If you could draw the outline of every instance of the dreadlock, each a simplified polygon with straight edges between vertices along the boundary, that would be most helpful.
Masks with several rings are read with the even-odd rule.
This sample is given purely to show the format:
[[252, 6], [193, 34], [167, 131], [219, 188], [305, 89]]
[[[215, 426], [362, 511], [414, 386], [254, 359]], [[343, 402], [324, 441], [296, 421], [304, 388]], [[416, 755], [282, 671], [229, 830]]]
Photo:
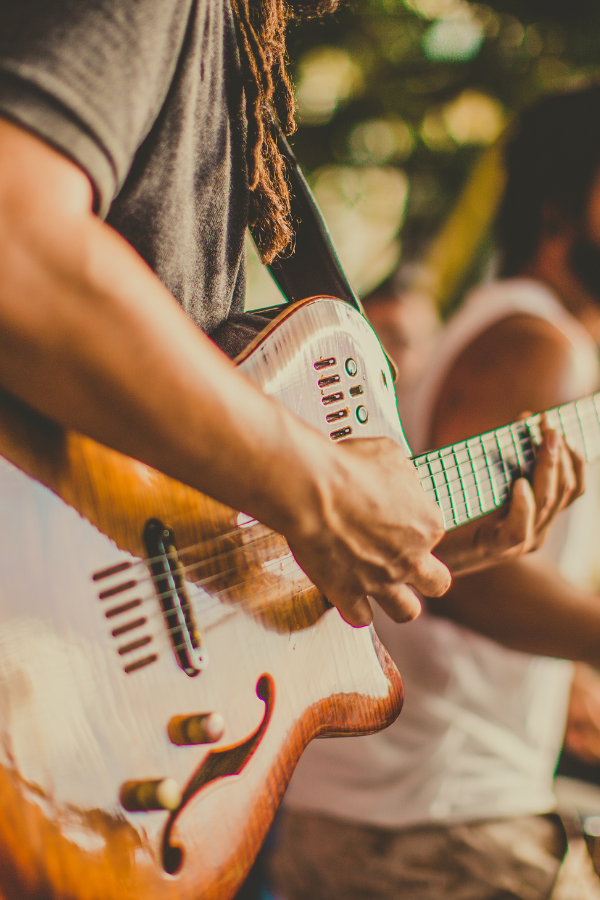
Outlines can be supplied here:
[[248, 123], [248, 156], [250, 199], [250, 226], [264, 262], [269, 263], [291, 242], [293, 235], [290, 212], [290, 193], [283, 159], [277, 148], [272, 117], [274, 112], [287, 136], [295, 131], [295, 100], [291, 84], [285, 68], [285, 30], [288, 18], [288, 10], [283, 0], [230, 0], [238, 28], [241, 61], [245, 85], [246, 114]]
[[241, 63], [244, 77], [246, 112], [248, 127], [248, 160], [250, 196], [250, 224], [263, 261], [268, 264], [291, 243], [294, 235], [290, 207], [290, 191], [286, 176], [285, 163], [277, 146], [273, 115], [277, 117], [285, 134], [290, 135], [297, 129], [294, 116], [296, 107], [292, 86], [286, 70], [285, 32], [288, 21], [296, 15], [310, 16], [333, 10], [338, 5], [336, 0], [260, 0], [230, 0], [239, 35]]

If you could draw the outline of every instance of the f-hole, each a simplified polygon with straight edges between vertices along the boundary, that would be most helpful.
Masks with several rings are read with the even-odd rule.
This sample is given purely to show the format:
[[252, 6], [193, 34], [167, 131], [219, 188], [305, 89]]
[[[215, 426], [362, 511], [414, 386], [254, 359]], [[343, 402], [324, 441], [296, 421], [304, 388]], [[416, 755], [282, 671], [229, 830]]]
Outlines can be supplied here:
[[212, 751], [207, 755], [187, 785], [183, 793], [180, 805], [170, 814], [165, 827], [162, 845], [162, 862], [164, 870], [169, 874], [174, 875], [180, 870], [183, 863], [184, 853], [182, 848], [171, 842], [172, 831], [177, 819], [185, 807], [199, 792], [218, 779], [239, 774], [247, 764], [263, 738], [272, 715], [275, 693], [274, 681], [271, 675], [263, 674], [259, 679], [256, 686], [256, 694], [265, 704], [265, 711], [261, 722], [253, 734], [239, 744]]

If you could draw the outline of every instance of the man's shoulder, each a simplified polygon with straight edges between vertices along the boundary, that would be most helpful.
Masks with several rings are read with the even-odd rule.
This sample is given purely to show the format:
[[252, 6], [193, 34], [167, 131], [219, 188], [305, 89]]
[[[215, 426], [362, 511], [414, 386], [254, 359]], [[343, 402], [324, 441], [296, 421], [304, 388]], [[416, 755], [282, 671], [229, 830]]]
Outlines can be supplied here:
[[501, 422], [513, 421], [524, 412], [535, 412], [550, 408], [570, 399], [566, 394], [573, 381], [571, 373], [574, 362], [573, 343], [556, 322], [531, 310], [512, 305], [505, 310], [503, 316], [492, 320], [468, 342], [454, 360], [438, 396], [435, 418], [449, 419], [468, 420], [470, 432], [476, 423], [478, 433], [495, 427]]

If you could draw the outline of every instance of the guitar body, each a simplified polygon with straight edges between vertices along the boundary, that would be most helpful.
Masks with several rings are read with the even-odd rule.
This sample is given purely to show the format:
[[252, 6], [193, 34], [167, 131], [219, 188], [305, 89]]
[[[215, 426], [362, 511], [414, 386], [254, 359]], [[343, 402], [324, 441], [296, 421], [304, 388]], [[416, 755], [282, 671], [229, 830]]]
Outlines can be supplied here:
[[[143, 465], [77, 434], [64, 432], [6, 396], [0, 405], [0, 896], [5, 900], [223, 900], [233, 897], [260, 846], [303, 749], [314, 736], [372, 733], [394, 721], [402, 706], [402, 684], [398, 673], [371, 628], [353, 629], [331, 608], [296, 564], [284, 539], [256, 522]], [[250, 379], [326, 434], [348, 426], [353, 436], [388, 435], [403, 442], [389, 365], [373, 332], [357, 311], [331, 298], [316, 298], [285, 309], [237, 363]], [[169, 808], [136, 808], [137, 783], [157, 783], [171, 778], [183, 793]], [[214, 712], [223, 717], [224, 733], [213, 743], [182, 740], [181, 721]], [[147, 564], [149, 519], [178, 545], [161, 555], [165, 575]], [[189, 666], [182, 664], [180, 628], [164, 605], [178, 595], [193, 620], [185, 634]], [[323, 389], [318, 381], [336, 375], [340, 378]], [[328, 421], [326, 417], [346, 408], [346, 416]], [[337, 392], [344, 398], [322, 402]]]

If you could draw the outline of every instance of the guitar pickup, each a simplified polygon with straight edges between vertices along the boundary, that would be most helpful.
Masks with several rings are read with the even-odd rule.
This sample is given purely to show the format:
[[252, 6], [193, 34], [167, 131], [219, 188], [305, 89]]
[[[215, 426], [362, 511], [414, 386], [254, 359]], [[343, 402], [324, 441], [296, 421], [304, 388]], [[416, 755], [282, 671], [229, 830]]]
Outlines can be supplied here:
[[180, 561], [172, 530], [156, 519], [150, 519], [146, 524], [143, 537], [150, 558], [148, 562], [153, 576], [154, 585], [162, 610], [167, 630], [178, 665], [190, 677], [196, 676], [207, 664], [202, 652], [202, 641], [200, 633], [195, 623], [193, 611], [186, 591], [183, 566]]
[[323, 405], [327, 405], [341, 401], [345, 398], [343, 392], [339, 391], [339, 392], [334, 393], [323, 397], [322, 400]]

